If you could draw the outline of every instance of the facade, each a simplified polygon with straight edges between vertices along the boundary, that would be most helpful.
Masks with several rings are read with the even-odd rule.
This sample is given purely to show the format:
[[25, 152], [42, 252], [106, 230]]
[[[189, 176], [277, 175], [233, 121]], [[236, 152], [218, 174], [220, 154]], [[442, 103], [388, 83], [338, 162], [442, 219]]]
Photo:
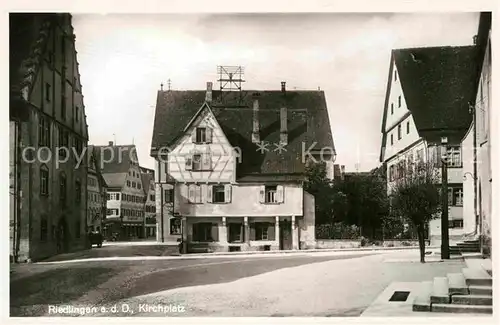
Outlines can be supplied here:
[[86, 161], [84, 148], [88, 141], [88, 131], [75, 47], [75, 38], [69, 14], [38, 14], [10, 13], [10, 131], [11, 195], [10, 237], [11, 256], [14, 261], [38, 260], [58, 253], [79, 249], [85, 246], [86, 199], [87, 175]]
[[[443, 47], [401, 49], [392, 51], [382, 126], [382, 141], [380, 159], [386, 166], [388, 189], [389, 193], [393, 183], [403, 176], [407, 165], [416, 161], [433, 163], [437, 168], [441, 168], [441, 157], [446, 149], [448, 167], [449, 229], [450, 241], [456, 241], [467, 235], [475, 221], [473, 210], [473, 196], [468, 192], [464, 197], [464, 190], [474, 182], [464, 182], [464, 169], [469, 168], [473, 163], [472, 136], [466, 136], [472, 119], [468, 108], [475, 95], [474, 80], [476, 66], [474, 62], [476, 51], [475, 46]], [[429, 223], [429, 238], [432, 245], [439, 245], [441, 238], [440, 217]], [[443, 136], [448, 140], [446, 144], [441, 143]], [[440, 89], [447, 84], [446, 92]]]
[[98, 149], [93, 146], [88, 146], [87, 149], [88, 174], [87, 181], [87, 200], [88, 204], [87, 217], [87, 223], [88, 231], [94, 231], [101, 232], [103, 228], [102, 223], [106, 216], [107, 202], [107, 186], [101, 172], [101, 161], [99, 160]]
[[107, 238], [114, 237], [119, 239], [128, 240], [142, 238], [143, 234], [144, 212], [144, 203], [145, 197], [137, 154], [135, 145], [116, 145], [112, 142], [109, 142], [108, 146], [98, 146], [100, 158], [102, 162], [102, 174], [107, 186], [107, 207], [106, 216], [104, 224], [104, 236]]
[[143, 238], [156, 238], [157, 227], [156, 216], [156, 206], [155, 183], [154, 170], [148, 169], [140, 166], [141, 173], [141, 177], [144, 191], [145, 198], [144, 207], [144, 221]]
[[306, 163], [320, 159], [320, 151], [329, 168], [333, 168], [332, 158], [335, 153], [324, 93], [320, 91], [287, 91], [283, 82], [281, 91], [212, 91], [212, 83], [208, 82], [206, 91], [158, 91], [151, 155], [156, 159], [157, 206], [156, 210], [159, 222], [158, 240], [172, 242], [183, 241], [185, 251], [224, 251], [302, 249], [314, 245], [314, 198], [302, 188]]
[[491, 226], [492, 204], [492, 179], [490, 129], [491, 131], [491, 55], [491, 12], [487, 13], [481, 13], [476, 43], [478, 50], [478, 78], [474, 109], [474, 118], [469, 131], [470, 135], [475, 135], [473, 143], [476, 150], [474, 163], [470, 168], [468, 172], [468, 178], [470, 182], [476, 181], [475, 187], [471, 186], [470, 192], [475, 196], [475, 215], [477, 215], [477, 221], [474, 225], [475, 234], [480, 236], [482, 252], [486, 255], [491, 255]]

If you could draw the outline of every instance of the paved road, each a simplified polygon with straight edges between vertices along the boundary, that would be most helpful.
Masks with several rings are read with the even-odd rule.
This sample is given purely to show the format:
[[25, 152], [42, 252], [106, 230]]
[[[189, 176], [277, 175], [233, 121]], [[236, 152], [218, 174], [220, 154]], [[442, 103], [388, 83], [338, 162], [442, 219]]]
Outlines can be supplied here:
[[299, 256], [255, 257], [232, 259], [225, 258], [168, 260], [120, 261], [83, 262], [66, 264], [28, 265], [15, 266], [11, 271], [10, 294], [10, 307], [11, 316], [29, 315], [36, 316], [47, 314], [48, 305], [69, 305], [74, 304], [88, 306], [98, 306], [115, 302], [133, 297], [180, 287], [186, 287], [229, 282], [248, 277], [285, 268], [327, 261], [353, 259], [373, 254], [363, 254], [331, 256]]

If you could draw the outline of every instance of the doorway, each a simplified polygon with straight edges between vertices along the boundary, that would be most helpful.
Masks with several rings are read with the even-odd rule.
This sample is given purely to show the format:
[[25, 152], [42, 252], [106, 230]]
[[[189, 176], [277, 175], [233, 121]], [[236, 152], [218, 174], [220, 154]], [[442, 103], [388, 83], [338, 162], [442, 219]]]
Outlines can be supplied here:
[[292, 248], [292, 239], [291, 222], [287, 220], [282, 220], [284, 221], [280, 221], [279, 228], [280, 250], [291, 250]]

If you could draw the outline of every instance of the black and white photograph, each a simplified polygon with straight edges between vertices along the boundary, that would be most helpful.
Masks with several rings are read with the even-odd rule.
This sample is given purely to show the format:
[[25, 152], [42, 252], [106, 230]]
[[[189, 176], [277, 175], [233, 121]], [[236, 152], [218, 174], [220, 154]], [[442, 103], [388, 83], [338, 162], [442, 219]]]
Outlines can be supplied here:
[[493, 187], [498, 126], [493, 108], [492, 39], [496, 7], [474, 10], [398, 10], [398, 6], [344, 11], [335, 8], [292, 11], [283, 3], [281, 11], [256, 8], [239, 11], [236, 4], [226, 10], [215, 1], [213, 7], [176, 11], [163, 2], [160, 10], [125, 12], [90, 7], [86, 10], [67, 7], [32, 10], [6, 10], [5, 48], [9, 93], [9, 198], [2, 207], [9, 210], [9, 234], [8, 317], [363, 317], [403, 317], [417, 320], [470, 317], [472, 322], [493, 322], [493, 237], [498, 194]]

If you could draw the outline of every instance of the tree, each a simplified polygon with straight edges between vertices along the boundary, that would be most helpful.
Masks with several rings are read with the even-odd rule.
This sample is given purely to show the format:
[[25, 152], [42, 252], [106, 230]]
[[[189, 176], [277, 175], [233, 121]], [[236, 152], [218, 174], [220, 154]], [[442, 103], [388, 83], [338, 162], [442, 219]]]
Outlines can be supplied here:
[[304, 185], [304, 189], [309, 193], [315, 197], [315, 204], [316, 224], [334, 224], [334, 210], [339, 208], [339, 213], [341, 213], [343, 202], [345, 201], [342, 195], [332, 181], [327, 178], [326, 165], [324, 162], [310, 163], [306, 168], [306, 175], [307, 179]]
[[441, 192], [438, 185], [439, 181], [438, 171], [432, 163], [416, 163], [418, 164], [409, 163], [407, 168], [402, 169], [400, 173], [402, 177], [395, 181], [394, 185], [390, 187], [391, 192], [390, 196], [391, 202], [391, 215], [402, 217], [416, 228], [419, 242], [420, 254], [420, 259], [421, 263], [425, 263], [425, 229], [428, 222], [436, 218], [441, 209]]

